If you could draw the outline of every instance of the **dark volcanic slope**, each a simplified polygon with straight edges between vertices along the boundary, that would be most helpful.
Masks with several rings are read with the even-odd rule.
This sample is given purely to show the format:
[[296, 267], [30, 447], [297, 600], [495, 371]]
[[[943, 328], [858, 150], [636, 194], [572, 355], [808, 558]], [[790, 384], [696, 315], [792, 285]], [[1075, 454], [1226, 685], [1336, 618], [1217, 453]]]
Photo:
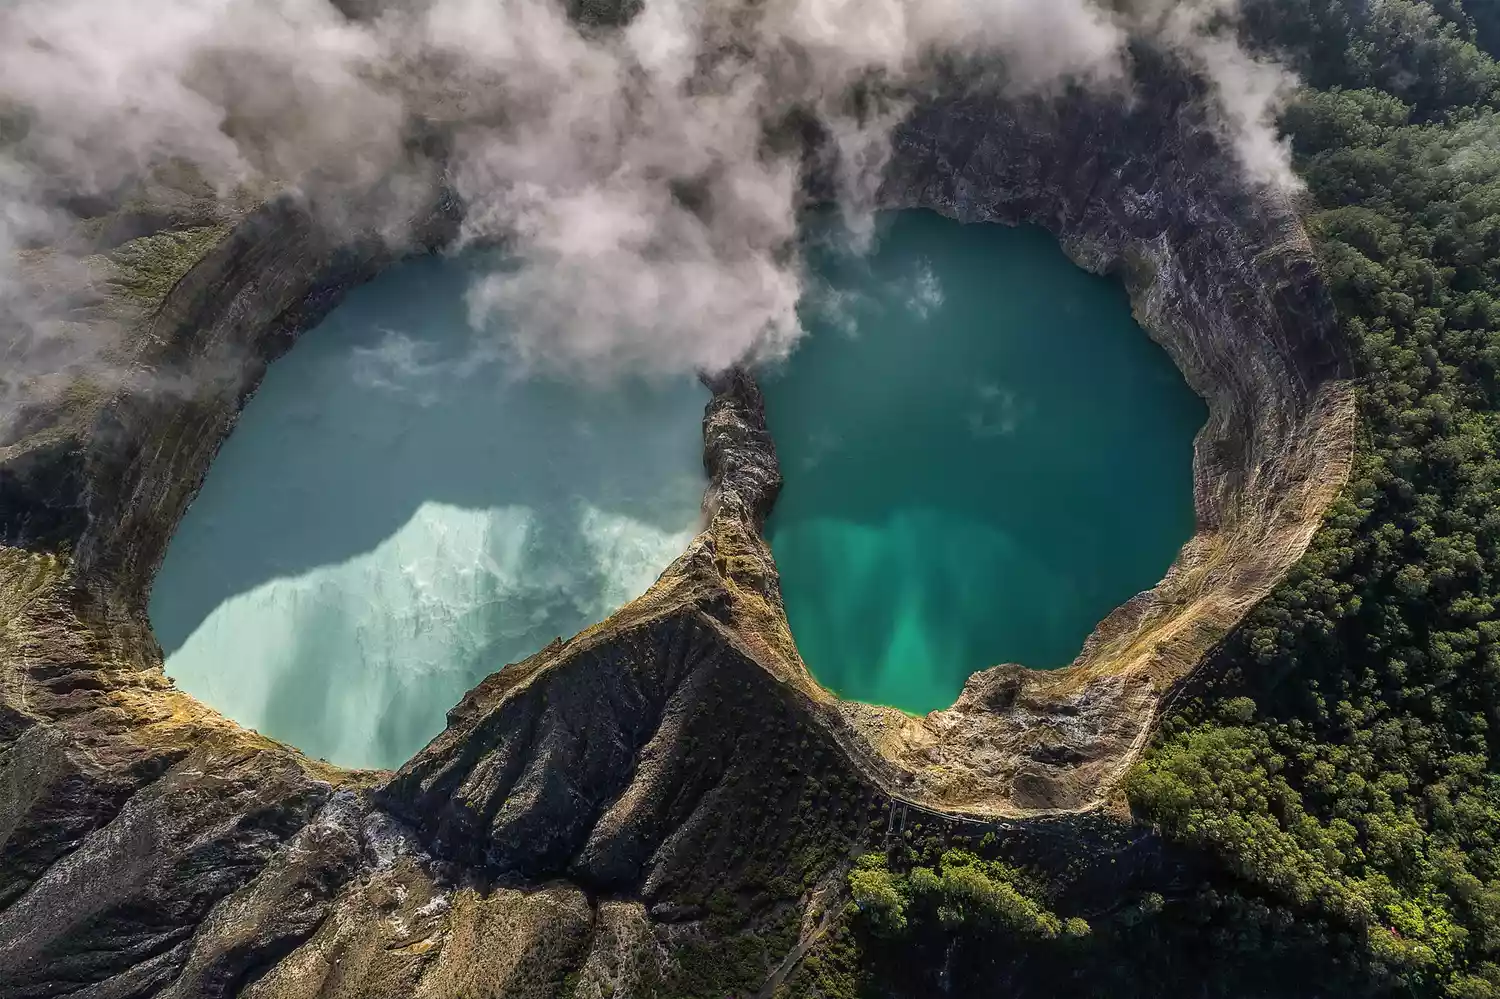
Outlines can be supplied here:
[[[1087, 267], [1121, 272], [1143, 320], [1211, 405], [1196, 457], [1199, 531], [1161, 585], [1110, 616], [1071, 669], [1040, 676], [1007, 666], [976, 674], [955, 709], [920, 719], [834, 700], [805, 673], [781, 613], [775, 568], [758, 532], [780, 482], [753, 380], [739, 372], [720, 379], [704, 422], [710, 526], [647, 595], [602, 624], [485, 680], [452, 712], [448, 729], [396, 775], [340, 771], [244, 730], [170, 687], [145, 618], [145, 597], [167, 541], [266, 363], [392, 253], [375, 239], [334, 243], [294, 205], [278, 203], [191, 230], [213, 236], [161, 263], [171, 292], [146, 304], [126, 352], [150, 384], [74, 393], [0, 450], [0, 996], [487, 996], [749, 994], [788, 970], [841, 909], [844, 866], [853, 852], [954, 812], [976, 816], [1067, 874], [1080, 904], [1108, 899], [1144, 878], [1179, 877], [1150, 834], [1105, 817], [1041, 818], [1045, 813], [1096, 811], [1146, 736], [1156, 707], [1299, 554], [1347, 471], [1352, 417], [1329, 309], [1289, 206], [1242, 190], [1185, 84], [1161, 74], [1132, 108], [1074, 97], [1061, 105], [1011, 106], [978, 97], [924, 109], [901, 132], [886, 194], [890, 205], [928, 205], [964, 218], [1041, 222]], [[437, 197], [425, 231], [439, 243], [457, 210]]]

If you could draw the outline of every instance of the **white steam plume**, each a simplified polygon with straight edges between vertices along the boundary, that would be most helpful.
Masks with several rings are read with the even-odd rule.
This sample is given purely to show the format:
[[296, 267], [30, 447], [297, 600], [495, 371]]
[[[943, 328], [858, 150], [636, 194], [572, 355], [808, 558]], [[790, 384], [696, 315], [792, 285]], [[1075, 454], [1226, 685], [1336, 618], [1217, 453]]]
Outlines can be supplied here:
[[[1287, 78], [1278, 68], [1247, 57], [1224, 28], [1229, 0], [1135, 0], [1120, 7], [1087, 0], [647, 0], [623, 28], [579, 26], [557, 0], [404, 0], [352, 22], [325, 0], [157, 0], [147, 7], [108, 0], [13, 0], [0, 10], [0, 307], [9, 358], [29, 357], [43, 329], [15, 248], [65, 242], [71, 222], [56, 206], [82, 195], [110, 195], [166, 163], [188, 164], [223, 196], [243, 185], [363, 185], [400, 176], [407, 160], [403, 139], [414, 118], [439, 122], [454, 135], [450, 173], [467, 206], [465, 239], [507, 244], [518, 263], [481, 281], [470, 295], [473, 319], [512, 321], [524, 362], [592, 373], [707, 369], [782, 353], [797, 339], [802, 276], [794, 239], [803, 172], [798, 143], [777, 139], [810, 120], [838, 151], [837, 196], [854, 225], [866, 217], [887, 156], [889, 135], [940, 61], [983, 67], [1012, 93], [1036, 93], [1070, 84], [1118, 88], [1127, 77], [1126, 41], [1143, 31], [1179, 49], [1214, 82], [1222, 123], [1252, 178], [1293, 183], [1270, 118]], [[17, 362], [0, 390], [0, 424], [26, 380], [47, 366]], [[5, 140], [6, 107], [19, 111], [21, 139]], [[392, 205], [387, 218], [357, 220], [388, 227], [411, 206]]]
[[1209, 81], [1217, 113], [1215, 120], [1229, 142], [1247, 176], [1255, 182], [1290, 190], [1301, 186], [1291, 167], [1289, 143], [1276, 132], [1275, 117], [1295, 88], [1295, 79], [1285, 67], [1263, 56], [1252, 56], [1238, 44], [1231, 30], [1237, 15], [1238, 0], [1128, 0], [1133, 22], [1145, 34], [1166, 43]]

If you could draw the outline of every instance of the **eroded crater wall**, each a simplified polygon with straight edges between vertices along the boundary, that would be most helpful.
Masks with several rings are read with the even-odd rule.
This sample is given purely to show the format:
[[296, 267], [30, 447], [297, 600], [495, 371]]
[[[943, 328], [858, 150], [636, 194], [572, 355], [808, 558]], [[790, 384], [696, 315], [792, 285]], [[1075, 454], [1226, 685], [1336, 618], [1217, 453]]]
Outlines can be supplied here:
[[1209, 419], [1195, 442], [1196, 532], [1159, 586], [1134, 598], [1101, 623], [1069, 669], [1044, 673], [1003, 666], [975, 674], [953, 708], [919, 720], [865, 705], [840, 705], [856, 749], [901, 792], [929, 806], [1004, 815], [1067, 810], [1098, 806], [1142, 746], [1162, 697], [1194, 668], [1303, 553], [1327, 506], [1347, 479], [1352, 457], [1354, 414], [1347, 353], [1296, 211], [1293, 193], [1249, 187], [1201, 112], [1200, 95], [1190, 81], [1162, 73], [1149, 102], [1075, 95], [1066, 100], [1008, 103], [972, 97], [922, 108], [900, 129], [882, 200], [888, 208], [926, 207], [966, 222], [1040, 225], [1054, 234], [1079, 266], [1123, 280], [1139, 320], [1209, 404]]

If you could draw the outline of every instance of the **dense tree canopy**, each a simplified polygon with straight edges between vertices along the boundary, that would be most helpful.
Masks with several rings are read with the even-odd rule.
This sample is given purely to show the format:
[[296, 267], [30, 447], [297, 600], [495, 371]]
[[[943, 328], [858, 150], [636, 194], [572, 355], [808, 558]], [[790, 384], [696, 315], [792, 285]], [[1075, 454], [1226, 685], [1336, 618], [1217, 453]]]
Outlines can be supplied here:
[[1296, 571], [1235, 635], [1211, 667], [1220, 674], [1210, 690], [1174, 715], [1126, 785], [1134, 807], [1174, 838], [1210, 849], [1243, 879], [1314, 915], [1355, 929], [1376, 969], [1421, 994], [1500, 995], [1500, 585], [1500, 98], [1500, 66], [1473, 42], [1493, 45], [1497, 5], [1469, 0], [1484, 15], [1472, 18], [1455, 0], [1435, 6], [1413, 0], [1254, 0], [1248, 14], [1263, 43], [1283, 46], [1311, 84], [1283, 118], [1313, 203], [1306, 222], [1359, 366], [1362, 435], [1354, 478]]
[[911, 930], [913, 922], [929, 928], [948, 930], [962, 929], [975, 934], [995, 933], [1051, 939], [1064, 935], [1078, 937], [1089, 934], [1088, 922], [1076, 917], [1061, 919], [1017, 885], [1025, 876], [1006, 864], [985, 860], [965, 850], [948, 850], [931, 866], [914, 866], [899, 875], [890, 870], [885, 853], [870, 853], [859, 858], [848, 878], [852, 900], [877, 935], [900, 938]]

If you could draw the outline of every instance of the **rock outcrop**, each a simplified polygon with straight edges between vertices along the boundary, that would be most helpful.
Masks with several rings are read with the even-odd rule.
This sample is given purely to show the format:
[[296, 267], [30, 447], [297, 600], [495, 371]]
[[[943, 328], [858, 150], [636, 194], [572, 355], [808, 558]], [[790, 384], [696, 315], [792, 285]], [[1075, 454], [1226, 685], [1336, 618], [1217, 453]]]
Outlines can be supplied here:
[[[1291, 204], [1240, 185], [1190, 86], [1162, 73], [1133, 105], [1085, 97], [1016, 106], [976, 95], [923, 108], [901, 129], [884, 196], [890, 206], [927, 206], [965, 220], [1046, 225], [1083, 267], [1122, 276], [1141, 320], [1211, 407], [1195, 453], [1198, 531], [1162, 582], [1104, 620], [1072, 667], [1045, 674], [1002, 665], [975, 675], [953, 708], [920, 719], [833, 698], [803, 668], [782, 611], [774, 562], [759, 533], [781, 482], [754, 377], [738, 370], [717, 377], [704, 423], [707, 528], [647, 594], [597, 626], [490, 676], [451, 711], [447, 729], [396, 774], [343, 771], [240, 728], [171, 686], [145, 616], [146, 597], [169, 538], [267, 363], [396, 252], [374, 237], [335, 240], [298, 205], [280, 201], [229, 221], [228, 236], [189, 261], [130, 345], [130, 364], [150, 377], [109, 393], [77, 395], [0, 450], [0, 996], [589, 996], [747, 992], [780, 979], [836, 907], [848, 857], [916, 815], [934, 823], [982, 818], [992, 828], [1083, 844], [1081, 814], [1100, 809], [1147, 736], [1157, 707], [1300, 555], [1349, 469], [1353, 412], [1333, 317]], [[1099, 891], [1118, 891], [1136, 868], [1080, 851], [1077, 865], [1099, 867]], [[438, 195], [418, 229], [432, 245], [444, 239], [458, 209]], [[1151, 851], [1149, 832], [1135, 831], [1130, 850]]]

